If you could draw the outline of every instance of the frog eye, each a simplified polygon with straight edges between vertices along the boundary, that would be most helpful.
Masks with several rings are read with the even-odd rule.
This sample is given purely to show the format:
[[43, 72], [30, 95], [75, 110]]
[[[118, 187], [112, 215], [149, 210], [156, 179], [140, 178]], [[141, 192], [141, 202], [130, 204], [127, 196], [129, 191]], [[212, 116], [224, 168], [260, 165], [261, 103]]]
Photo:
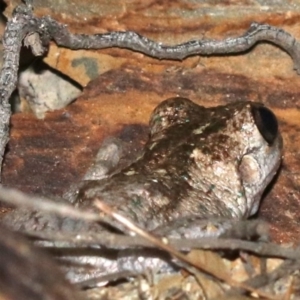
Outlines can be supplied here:
[[259, 131], [268, 144], [272, 144], [277, 136], [278, 132], [278, 124], [277, 119], [273, 112], [267, 108], [263, 106], [252, 106], [252, 114], [256, 125]]

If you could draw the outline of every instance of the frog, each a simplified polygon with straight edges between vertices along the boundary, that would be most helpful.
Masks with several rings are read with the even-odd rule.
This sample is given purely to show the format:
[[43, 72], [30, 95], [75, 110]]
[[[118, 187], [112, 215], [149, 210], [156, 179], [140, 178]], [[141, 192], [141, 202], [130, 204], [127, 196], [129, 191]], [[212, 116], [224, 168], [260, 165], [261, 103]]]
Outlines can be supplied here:
[[74, 203], [80, 209], [91, 207], [95, 198], [101, 198], [114, 209], [148, 230], [152, 230], [158, 226], [183, 217], [194, 215], [205, 218], [212, 216], [228, 218], [244, 219], [253, 215], [257, 212], [263, 192], [278, 170], [282, 155], [282, 139], [278, 129], [277, 119], [271, 110], [259, 103], [240, 101], [221, 106], [207, 108], [196, 104], [189, 99], [177, 97], [163, 101], [153, 112], [150, 118], [150, 132], [149, 139], [144, 148], [142, 155], [129, 166], [105, 180], [85, 180], [78, 193]]
[[[184, 222], [180, 225], [180, 221], [185, 219], [208, 220], [219, 218], [226, 220], [237, 220], [246, 219], [257, 213], [263, 193], [279, 169], [283, 153], [283, 143], [275, 114], [261, 102], [239, 101], [213, 107], [201, 106], [186, 98], [174, 97], [161, 102], [152, 112], [149, 123], [149, 138], [138, 158], [124, 168], [117, 168], [121, 155], [120, 144], [113, 140], [100, 149], [96, 162], [76, 188], [66, 195], [67, 201], [80, 210], [98, 211], [94, 205], [94, 200], [99, 199], [143, 229], [158, 233], [157, 228], [170, 228], [169, 235], [178, 229], [183, 237], [192, 238], [211, 234], [197, 230], [189, 230]], [[5, 224], [16, 229], [25, 228], [40, 230], [64, 230], [82, 233], [92, 231], [102, 232], [108, 229], [99, 224], [91, 226], [75, 220], [61, 219], [39, 214], [38, 216], [24, 211], [5, 216]], [[141, 254], [131, 253], [108, 259], [82, 256], [81, 261], [88, 262], [100, 268], [91, 273], [78, 276], [74, 270], [69, 269], [69, 279], [76, 281], [112, 271], [119, 271], [127, 268], [136, 270], [141, 261]], [[143, 259], [144, 266], [153, 267], [155, 258]], [[163, 264], [169, 266], [171, 262], [168, 258], [162, 258]], [[189, 226], [195, 229], [195, 223]], [[220, 233], [225, 225], [220, 227]], [[158, 263], [160, 270], [164, 269]], [[168, 236], [168, 232], [163, 233]]]

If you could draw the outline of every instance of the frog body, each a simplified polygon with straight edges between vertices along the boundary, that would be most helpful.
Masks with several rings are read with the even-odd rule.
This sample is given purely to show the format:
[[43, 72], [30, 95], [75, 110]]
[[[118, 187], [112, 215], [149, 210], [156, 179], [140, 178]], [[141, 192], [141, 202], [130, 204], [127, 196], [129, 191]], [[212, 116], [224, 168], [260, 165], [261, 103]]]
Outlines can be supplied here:
[[117, 211], [122, 213], [138, 224], [150, 230], [158, 226], [182, 217], [193, 215], [205, 218], [214, 217], [234, 218], [238, 219], [247, 218], [257, 212], [262, 193], [275, 174], [280, 164], [282, 153], [282, 141], [275, 116], [269, 109], [259, 103], [241, 101], [226, 105], [209, 108], [200, 106], [185, 98], [171, 98], [161, 103], [154, 111], [150, 119], [150, 137], [144, 148], [143, 154], [132, 164], [120, 172], [102, 180], [91, 180], [83, 183], [75, 202], [78, 207], [86, 208], [91, 206], [94, 199], [98, 198], [109, 204]]

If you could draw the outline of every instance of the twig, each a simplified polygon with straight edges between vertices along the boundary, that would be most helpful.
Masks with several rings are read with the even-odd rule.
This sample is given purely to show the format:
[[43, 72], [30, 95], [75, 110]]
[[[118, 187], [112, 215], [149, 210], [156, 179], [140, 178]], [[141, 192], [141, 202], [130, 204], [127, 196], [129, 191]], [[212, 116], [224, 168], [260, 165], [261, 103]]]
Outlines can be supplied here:
[[[246, 251], [264, 257], [272, 257], [295, 260], [300, 260], [300, 253], [299, 249], [286, 248], [273, 243], [260, 243], [233, 239], [209, 237], [203, 237], [205, 238], [189, 239], [168, 239], [169, 245], [171, 245], [174, 249], [182, 251], [189, 251], [193, 249], [216, 250]], [[78, 233], [70, 234], [55, 232], [40, 232], [27, 230], [21, 233], [31, 236], [36, 239], [55, 241], [63, 241], [68, 243], [72, 246], [90, 247], [95, 245], [104, 246], [111, 249], [124, 249], [140, 247], [155, 247], [152, 243], [138, 236], [129, 236], [110, 233], [94, 233], [88, 232], [79, 235]]]
[[131, 31], [123, 32], [113, 32], [102, 34], [90, 35], [79, 34], [77, 35], [69, 33], [66, 26], [59, 24], [48, 16], [45, 20], [51, 30], [51, 35], [56, 43], [60, 46], [66, 47], [72, 49], [100, 49], [114, 47], [126, 48], [131, 50], [140, 52], [149, 56], [161, 59], [167, 59], [180, 60], [193, 55], [208, 55], [227, 54], [240, 53], [249, 49], [261, 41], [268, 41], [280, 47], [290, 54], [294, 62], [294, 68], [300, 73], [300, 44], [293, 36], [281, 29], [268, 25], [252, 23], [248, 31], [240, 37], [228, 38], [224, 40], [213, 40], [209, 39], [193, 40], [177, 45], [172, 46], [164, 45], [147, 38], [137, 33]]

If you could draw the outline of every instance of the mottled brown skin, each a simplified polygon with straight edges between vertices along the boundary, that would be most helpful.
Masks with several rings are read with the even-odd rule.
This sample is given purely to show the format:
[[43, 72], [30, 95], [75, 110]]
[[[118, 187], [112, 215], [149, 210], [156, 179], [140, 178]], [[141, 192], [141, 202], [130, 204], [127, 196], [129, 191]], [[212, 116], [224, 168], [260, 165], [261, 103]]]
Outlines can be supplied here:
[[120, 172], [104, 180], [95, 180], [84, 182], [75, 202], [78, 207], [86, 208], [91, 207], [94, 199], [99, 198], [140, 225], [151, 230], [158, 226], [181, 217], [192, 215], [205, 218], [214, 217], [237, 218], [245, 218], [256, 212], [263, 190], [273, 177], [279, 166], [282, 153], [282, 140], [280, 134], [276, 132], [276, 136], [272, 143], [268, 143], [261, 134], [257, 127], [253, 114], [253, 108], [262, 108], [263, 104], [247, 102], [237, 102], [223, 106], [207, 108], [198, 105], [185, 98], [171, 98], [161, 103], [153, 112], [150, 121], [150, 138], [145, 147], [143, 155], [134, 163]]

